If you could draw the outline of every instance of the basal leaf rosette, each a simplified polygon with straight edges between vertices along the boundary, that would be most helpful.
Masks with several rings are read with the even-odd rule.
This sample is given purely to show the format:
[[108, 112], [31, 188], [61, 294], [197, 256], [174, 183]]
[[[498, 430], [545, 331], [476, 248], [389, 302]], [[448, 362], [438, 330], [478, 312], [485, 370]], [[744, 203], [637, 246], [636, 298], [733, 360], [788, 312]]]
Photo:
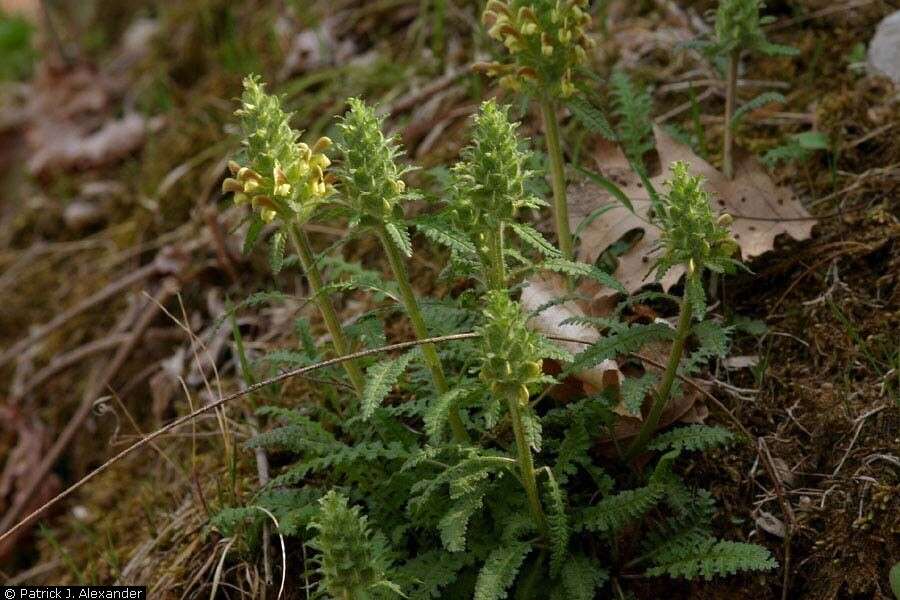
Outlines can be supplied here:
[[325, 152], [331, 145], [330, 138], [322, 137], [311, 147], [299, 140], [300, 133], [290, 126], [290, 114], [284, 110], [278, 97], [266, 93], [258, 78], [252, 76], [245, 79], [240, 109], [236, 111], [244, 136], [241, 162], [231, 161], [228, 166], [232, 176], [223, 181], [222, 192], [233, 193], [237, 204], [249, 203], [264, 222], [271, 222], [276, 216], [287, 222], [295, 221], [301, 224], [309, 220], [316, 207], [330, 196], [333, 190], [326, 172], [330, 162]]
[[511, 300], [506, 291], [491, 291], [486, 295], [485, 324], [480, 328], [481, 338], [481, 365], [480, 378], [488, 385], [494, 395], [507, 397], [511, 395], [523, 406], [527, 404], [529, 397], [528, 386], [538, 382], [542, 374], [541, 344], [538, 335], [526, 326], [526, 318], [519, 304]]
[[501, 84], [516, 90], [522, 90], [533, 95], [567, 98], [575, 92], [574, 79], [577, 68], [587, 62], [587, 54], [595, 45], [588, 35], [591, 19], [588, 10], [588, 0], [490, 0], [487, 4], [482, 18], [490, 36], [503, 43], [509, 54], [509, 62], [482, 63], [476, 67], [489, 75], [501, 77]]
[[342, 157], [337, 173], [343, 195], [352, 209], [352, 219], [356, 224], [369, 225], [383, 224], [403, 218], [402, 203], [417, 196], [408, 192], [402, 177], [412, 169], [399, 166], [397, 161], [404, 153], [395, 136], [385, 136], [382, 127], [383, 118], [378, 117], [373, 109], [358, 98], [351, 98], [349, 102], [350, 108], [337, 125], [340, 133], [337, 139], [337, 147]]

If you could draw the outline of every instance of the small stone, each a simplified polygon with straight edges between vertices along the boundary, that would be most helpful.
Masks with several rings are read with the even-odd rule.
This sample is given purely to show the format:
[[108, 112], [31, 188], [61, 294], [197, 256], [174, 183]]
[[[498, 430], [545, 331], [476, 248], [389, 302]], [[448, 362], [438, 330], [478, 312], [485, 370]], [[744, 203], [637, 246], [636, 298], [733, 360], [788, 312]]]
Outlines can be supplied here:
[[63, 219], [67, 227], [74, 231], [81, 231], [99, 223], [103, 220], [103, 211], [93, 203], [82, 200], [74, 200], [65, 207], [63, 214]]
[[889, 78], [896, 84], [900, 85], [900, 11], [896, 11], [881, 21], [871, 42], [868, 53], [869, 69]]

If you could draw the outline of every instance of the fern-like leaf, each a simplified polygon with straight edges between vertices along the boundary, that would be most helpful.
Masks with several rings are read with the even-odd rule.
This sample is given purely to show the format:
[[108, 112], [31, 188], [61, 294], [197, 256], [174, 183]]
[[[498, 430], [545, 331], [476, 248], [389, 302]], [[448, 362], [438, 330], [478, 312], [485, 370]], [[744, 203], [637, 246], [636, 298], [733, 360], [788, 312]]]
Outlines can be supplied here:
[[384, 226], [395, 245], [402, 251], [405, 256], [410, 257], [412, 256], [412, 247], [410, 237], [405, 225], [391, 222], [389, 222]]
[[654, 440], [648, 447], [654, 450], [677, 450], [696, 451], [729, 444], [734, 438], [733, 434], [724, 428], [699, 424], [695, 424], [677, 428], [659, 435]]
[[591, 531], [613, 532], [644, 515], [660, 501], [665, 493], [662, 486], [651, 485], [643, 487], [624, 491], [605, 498], [595, 505], [583, 510], [581, 521], [581, 528]]
[[593, 600], [597, 589], [603, 585], [609, 578], [608, 571], [604, 569], [593, 560], [583, 555], [576, 555], [569, 558], [561, 568], [561, 588], [557, 593], [555, 597], [561, 600]]
[[620, 333], [616, 333], [600, 339], [587, 349], [575, 356], [575, 360], [569, 370], [574, 371], [584, 370], [594, 366], [607, 359], [613, 358], [618, 355], [639, 351], [645, 345], [651, 342], [672, 339], [673, 331], [668, 325], [658, 323], [643, 325], [635, 325]]
[[586, 277], [621, 293], [626, 293], [624, 287], [610, 274], [592, 265], [584, 263], [572, 261], [560, 258], [554, 258], [543, 261], [540, 266], [544, 269], [555, 272], [578, 277]]
[[413, 354], [409, 352], [397, 358], [384, 360], [370, 367], [365, 374], [367, 380], [361, 404], [361, 416], [365, 419], [371, 418], [375, 411], [382, 403], [408, 366]]
[[566, 511], [566, 499], [565, 494], [553, 476], [552, 472], [548, 470], [548, 477], [545, 483], [546, 498], [550, 548], [550, 574], [555, 577], [559, 573], [567, 554], [570, 532], [568, 517]]
[[730, 125], [732, 128], [737, 126], [741, 119], [748, 113], [759, 109], [769, 104], [776, 103], [782, 103], [786, 102], [785, 96], [777, 92], [767, 92], [757, 96], [737, 109], [732, 117]]
[[621, 395], [623, 404], [627, 411], [632, 415], [639, 415], [645, 396], [652, 390], [658, 379], [653, 373], [648, 372], [637, 378], [626, 378], [621, 387]]
[[470, 391], [469, 389], [460, 387], [455, 387], [431, 401], [423, 417], [425, 425], [425, 430], [429, 438], [432, 443], [437, 443], [446, 427], [451, 408], [461, 396]]
[[508, 588], [512, 585], [525, 558], [531, 549], [531, 544], [524, 542], [510, 542], [496, 549], [490, 554], [478, 576], [475, 588], [474, 600], [502, 600], [506, 598], [508, 593]]
[[536, 250], [541, 254], [546, 257], [556, 258], [561, 256], [560, 251], [546, 240], [540, 233], [528, 224], [511, 221], [508, 224], [523, 242]]
[[714, 577], [731, 575], [744, 571], [767, 571], [777, 567], [777, 563], [768, 550], [755, 544], [717, 540], [713, 538], [696, 538], [683, 545], [671, 548], [669, 552], [657, 554], [654, 558], [655, 566], [647, 570], [646, 575], [651, 576], [669, 575], [674, 578], [694, 579], [700, 576], [708, 580]]
[[608, 121], [601, 111], [595, 107], [587, 100], [581, 97], [574, 96], [565, 103], [575, 117], [589, 132], [599, 134], [608, 140], [612, 141], [616, 141], [617, 137]]

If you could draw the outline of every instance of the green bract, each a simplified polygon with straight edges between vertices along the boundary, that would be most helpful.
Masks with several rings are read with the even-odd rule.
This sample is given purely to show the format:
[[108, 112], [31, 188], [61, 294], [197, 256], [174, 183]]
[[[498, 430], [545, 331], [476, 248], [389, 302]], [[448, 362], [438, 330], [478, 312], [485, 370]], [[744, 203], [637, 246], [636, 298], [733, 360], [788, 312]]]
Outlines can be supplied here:
[[721, 0], [717, 11], [715, 27], [716, 41], [708, 48], [713, 52], [729, 53], [742, 50], [757, 51], [772, 55], [789, 55], [796, 54], [796, 49], [771, 43], [767, 40], [761, 26], [768, 20], [760, 17], [760, 10], [766, 6], [761, 0]]
[[710, 194], [703, 189], [703, 177], [689, 175], [687, 163], [679, 161], [671, 165], [672, 178], [666, 182], [667, 190], [656, 211], [655, 219], [662, 232], [661, 238], [664, 255], [657, 264], [657, 273], [660, 278], [672, 267], [678, 264], [686, 265], [690, 277], [705, 268], [717, 272], [731, 272], [738, 263], [732, 257], [739, 249], [731, 235], [728, 228], [733, 219], [725, 213], [716, 218], [710, 207]]
[[541, 343], [537, 333], [526, 327], [526, 318], [519, 304], [511, 300], [505, 291], [492, 291], [487, 294], [484, 313], [486, 321], [480, 329], [481, 338], [481, 363], [480, 378], [491, 387], [492, 393], [498, 396], [515, 396], [521, 405], [527, 404], [529, 396], [528, 385], [537, 382], [542, 373]]
[[399, 588], [385, 578], [386, 564], [385, 551], [372, 537], [366, 516], [360, 514], [360, 507], [348, 507], [348, 499], [333, 490], [321, 498], [319, 514], [309, 526], [318, 533], [308, 544], [320, 551], [320, 571], [324, 587], [333, 598], [371, 598], [373, 591], [391, 589], [399, 592]]
[[349, 101], [350, 109], [338, 123], [340, 135], [336, 143], [343, 159], [337, 173], [343, 193], [353, 210], [353, 219], [362, 225], [376, 225], [403, 218], [401, 203], [414, 196], [406, 191], [403, 175], [412, 169], [399, 167], [396, 161], [402, 154], [402, 150], [395, 136], [386, 137], [382, 131], [382, 119], [377, 116], [372, 108], [359, 99], [352, 97]]
[[523, 89], [535, 95], [551, 97], [569, 97], [574, 93], [573, 72], [587, 61], [587, 53], [595, 44], [586, 34], [591, 22], [587, 0], [512, 0], [508, 3], [500, 0], [489, 0], [482, 17], [490, 36], [504, 43], [511, 56], [510, 63], [489, 63], [479, 65], [479, 69], [493, 76], [502, 76], [501, 83], [516, 90]]
[[520, 147], [520, 141], [516, 134], [518, 123], [511, 123], [508, 118], [508, 106], [498, 106], [493, 100], [482, 104], [479, 114], [475, 118], [472, 144], [462, 151], [462, 161], [454, 165], [451, 201], [452, 216], [466, 231], [483, 227], [495, 227], [500, 223], [513, 220], [520, 208], [541, 206], [544, 202], [526, 192], [525, 183], [534, 174], [525, 168], [531, 154]]
[[327, 137], [320, 138], [312, 148], [298, 140], [300, 134], [289, 125], [291, 114], [284, 111], [279, 98], [266, 93], [258, 78], [252, 76], [245, 79], [241, 107], [236, 113], [240, 118], [244, 137], [244, 165], [230, 161], [229, 168], [233, 177], [225, 180], [222, 187], [224, 192], [234, 193], [235, 203], [249, 202], [264, 221], [269, 222], [278, 216], [287, 222], [294, 220], [303, 223], [309, 219], [318, 204], [328, 197], [333, 190], [326, 180], [324, 171], [331, 164], [324, 152], [332, 143]]

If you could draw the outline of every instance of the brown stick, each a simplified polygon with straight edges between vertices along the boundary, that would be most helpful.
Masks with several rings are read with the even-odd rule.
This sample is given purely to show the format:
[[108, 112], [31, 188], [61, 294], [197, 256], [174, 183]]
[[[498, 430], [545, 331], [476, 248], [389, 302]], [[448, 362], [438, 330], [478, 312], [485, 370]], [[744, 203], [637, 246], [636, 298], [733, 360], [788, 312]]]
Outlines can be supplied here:
[[[319, 362], [315, 364], [290, 370], [273, 377], [249, 386], [242, 390], [220, 398], [185, 415], [160, 428], [129, 446], [118, 453], [47, 502], [10, 528], [7, 522], [13, 520], [6, 517], [0, 527], [0, 545], [16, 532], [55, 505], [82, 487], [98, 475], [133, 452], [149, 444], [155, 439], [209, 411], [216, 409], [231, 401], [255, 392], [267, 386], [323, 368], [381, 353], [408, 349], [423, 344], [436, 344], [445, 342], [479, 338], [480, 334], [476, 332], [469, 332], [419, 340], [408, 341], [373, 349], [369, 349]], [[728, 415], [749, 438], [749, 433], [725, 407], [707, 391], [691, 379], [679, 374], [678, 378], [712, 400]], [[563, 336], [544, 336], [549, 339], [591, 345], [593, 341], [570, 338]], [[637, 354], [631, 355], [660, 368], [665, 368], [662, 364]]]

